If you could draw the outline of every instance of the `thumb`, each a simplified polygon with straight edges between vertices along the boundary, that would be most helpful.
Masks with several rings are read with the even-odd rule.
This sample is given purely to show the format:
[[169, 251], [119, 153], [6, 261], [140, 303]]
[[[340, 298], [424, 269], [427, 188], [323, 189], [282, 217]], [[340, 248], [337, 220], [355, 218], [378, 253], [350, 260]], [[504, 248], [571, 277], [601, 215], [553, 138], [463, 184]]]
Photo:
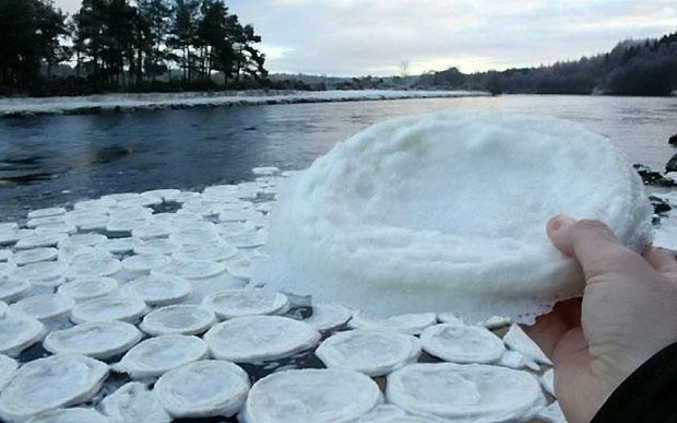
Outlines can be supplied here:
[[647, 262], [638, 254], [624, 246], [613, 233], [604, 223], [594, 220], [575, 220], [566, 216], [559, 215], [551, 218], [546, 227], [548, 235], [555, 246], [564, 254], [577, 260], [581, 264], [587, 283], [593, 282], [599, 275], [622, 274], [630, 268], [636, 269], [648, 266]]

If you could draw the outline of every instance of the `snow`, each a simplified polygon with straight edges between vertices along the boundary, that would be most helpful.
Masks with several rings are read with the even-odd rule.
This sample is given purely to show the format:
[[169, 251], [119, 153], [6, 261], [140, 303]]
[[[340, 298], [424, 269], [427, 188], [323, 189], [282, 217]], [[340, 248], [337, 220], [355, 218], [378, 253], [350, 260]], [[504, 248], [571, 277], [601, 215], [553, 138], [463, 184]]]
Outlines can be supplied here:
[[[138, 94], [119, 94], [97, 95], [86, 97], [16, 98], [0, 99], [0, 115], [98, 113], [104, 111], [116, 111], [127, 112], [139, 110], [154, 110], [180, 107], [181, 108], [230, 106], [245, 106], [318, 102], [331, 102], [419, 98], [449, 98], [487, 95], [486, 93], [469, 91], [408, 91], [386, 90], [366, 90], [362, 91], [326, 91], [322, 92], [266, 93], [245, 92], [234, 95], [216, 95], [212, 93]], [[112, 197], [116, 199], [126, 197]]]
[[639, 177], [619, 151], [606, 139], [565, 121], [497, 113], [460, 114], [452, 111], [392, 120], [372, 126], [340, 144], [280, 190], [278, 203], [273, 213], [267, 248], [272, 260], [254, 274], [254, 281], [277, 291], [311, 296], [318, 302], [337, 301], [380, 318], [402, 313], [453, 311], [472, 324], [497, 314], [528, 322], [551, 308], [555, 301], [582, 294], [582, 275], [572, 259], [564, 257], [550, 242], [544, 230], [545, 222], [555, 214], [603, 220], [626, 244], [639, 251], [650, 239], [652, 210]]

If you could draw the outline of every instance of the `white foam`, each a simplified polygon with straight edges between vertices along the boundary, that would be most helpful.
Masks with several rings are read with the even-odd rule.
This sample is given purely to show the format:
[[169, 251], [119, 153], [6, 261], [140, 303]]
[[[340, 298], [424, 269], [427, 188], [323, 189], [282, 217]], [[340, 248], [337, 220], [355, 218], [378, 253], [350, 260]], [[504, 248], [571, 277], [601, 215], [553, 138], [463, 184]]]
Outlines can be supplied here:
[[20, 367], [11, 382], [0, 394], [0, 417], [9, 421], [24, 420], [39, 413], [60, 407], [83, 402], [92, 397], [99, 389], [108, 374], [108, 365], [87, 357], [76, 355], [63, 355], [59, 354], [29, 362]]
[[392, 331], [361, 329], [335, 333], [321, 343], [314, 353], [328, 368], [334, 368], [357, 371], [370, 376], [381, 376], [389, 373], [408, 364], [415, 362], [421, 351], [421, 347], [417, 338], [411, 335], [407, 335]]
[[115, 423], [170, 423], [172, 419], [162, 407], [153, 392], [147, 388], [144, 384], [137, 382], [131, 382], [122, 386], [110, 395], [104, 398], [101, 402], [101, 407], [104, 413]]
[[378, 405], [382, 400], [381, 392], [375, 382], [365, 375], [357, 372], [326, 369], [305, 369], [303, 370], [290, 370], [272, 374], [256, 382], [250, 390], [243, 413], [238, 417], [245, 423], [267, 423], [271, 422], [282, 423], [313, 422], [350, 422], [366, 414]]
[[141, 340], [142, 334], [134, 325], [117, 321], [104, 321], [77, 325], [70, 328], [54, 331], [47, 335], [43, 343], [44, 348], [53, 353], [64, 353], [81, 354], [98, 359], [106, 359], [127, 351]]
[[563, 256], [550, 242], [543, 227], [554, 214], [603, 220], [624, 243], [637, 250], [649, 241], [652, 210], [638, 175], [610, 141], [564, 121], [493, 113], [465, 115], [448, 112], [393, 120], [376, 125], [339, 144], [279, 192], [279, 203], [273, 212], [268, 249], [273, 259], [253, 278], [274, 290], [302, 295], [312, 294], [315, 301], [337, 301], [379, 316], [410, 312], [453, 310], [471, 323], [499, 314], [527, 321], [550, 309], [554, 301], [582, 294], [583, 278], [573, 260]]
[[527, 421], [534, 413], [545, 405], [545, 399], [536, 378], [529, 373], [496, 366], [477, 364], [464, 365], [449, 363], [419, 363], [407, 366], [392, 373], [387, 378], [386, 397], [388, 401], [414, 414], [434, 418], [441, 418], [460, 423], [481, 423], [519, 421]]
[[290, 356], [294, 354], [311, 348], [316, 345], [320, 338], [320, 334], [309, 325], [292, 319], [278, 316], [246, 316], [224, 321], [214, 326], [204, 335], [204, 339], [208, 343], [212, 356], [218, 359], [222, 359], [240, 363], [253, 363], [273, 360]]
[[171, 371], [160, 377], [154, 387], [157, 398], [164, 408], [173, 416], [179, 418], [193, 418], [217, 416], [225, 416], [229, 417], [239, 412], [243, 405], [250, 387], [249, 378], [246, 372], [238, 366], [229, 362], [217, 360], [206, 360], [192, 363]]

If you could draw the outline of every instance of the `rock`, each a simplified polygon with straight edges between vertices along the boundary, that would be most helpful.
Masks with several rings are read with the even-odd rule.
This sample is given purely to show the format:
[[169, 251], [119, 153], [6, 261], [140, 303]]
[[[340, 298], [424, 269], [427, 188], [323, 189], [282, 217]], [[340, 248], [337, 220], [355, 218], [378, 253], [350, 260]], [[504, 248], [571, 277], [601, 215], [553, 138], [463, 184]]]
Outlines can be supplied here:
[[[645, 185], [653, 185], [657, 186], [670, 187], [677, 186], [677, 182], [671, 178], [667, 178], [663, 176], [660, 172], [653, 171], [650, 167], [642, 164], [634, 164], [633, 166], [640, 176], [642, 180]], [[675, 160], [674, 165], [676, 166], [675, 169], [677, 169], [677, 158], [673, 157], [670, 161]]]
[[674, 155], [673, 155], [667, 163], [666, 166], [666, 172], [673, 172], [677, 171], [677, 153]]
[[672, 145], [677, 146], [677, 134], [676, 134], [668, 138], [668, 143]]
[[672, 208], [668, 201], [662, 198], [652, 195], [649, 198], [656, 214], [660, 214], [669, 212]]

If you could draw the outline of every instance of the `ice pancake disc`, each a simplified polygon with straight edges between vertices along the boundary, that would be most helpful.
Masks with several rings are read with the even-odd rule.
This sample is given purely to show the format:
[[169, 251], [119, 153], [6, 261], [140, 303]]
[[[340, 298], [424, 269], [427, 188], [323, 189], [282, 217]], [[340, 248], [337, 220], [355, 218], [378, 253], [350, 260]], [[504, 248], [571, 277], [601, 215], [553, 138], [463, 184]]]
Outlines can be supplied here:
[[54, 331], [47, 335], [43, 343], [44, 348], [53, 353], [68, 353], [81, 354], [98, 359], [106, 359], [127, 351], [141, 340], [142, 334], [135, 326], [127, 323], [114, 321], [81, 324], [70, 328]]
[[118, 364], [113, 366], [116, 371], [128, 373], [135, 378], [144, 378], [157, 377], [171, 370], [181, 366], [204, 358], [208, 352], [207, 344], [200, 338], [193, 336], [171, 335], [163, 335], [142, 341], [126, 353]]
[[143, 331], [154, 336], [166, 334], [196, 335], [205, 331], [217, 322], [215, 314], [211, 311], [207, 309], [196, 305], [184, 304], [178, 304], [164, 307], [154, 310], [145, 316], [140, 326]]
[[435, 325], [425, 330], [420, 337], [422, 348], [428, 353], [445, 361], [456, 363], [490, 363], [498, 361], [506, 350], [502, 340], [486, 328], [478, 326], [460, 326], [452, 323]]

